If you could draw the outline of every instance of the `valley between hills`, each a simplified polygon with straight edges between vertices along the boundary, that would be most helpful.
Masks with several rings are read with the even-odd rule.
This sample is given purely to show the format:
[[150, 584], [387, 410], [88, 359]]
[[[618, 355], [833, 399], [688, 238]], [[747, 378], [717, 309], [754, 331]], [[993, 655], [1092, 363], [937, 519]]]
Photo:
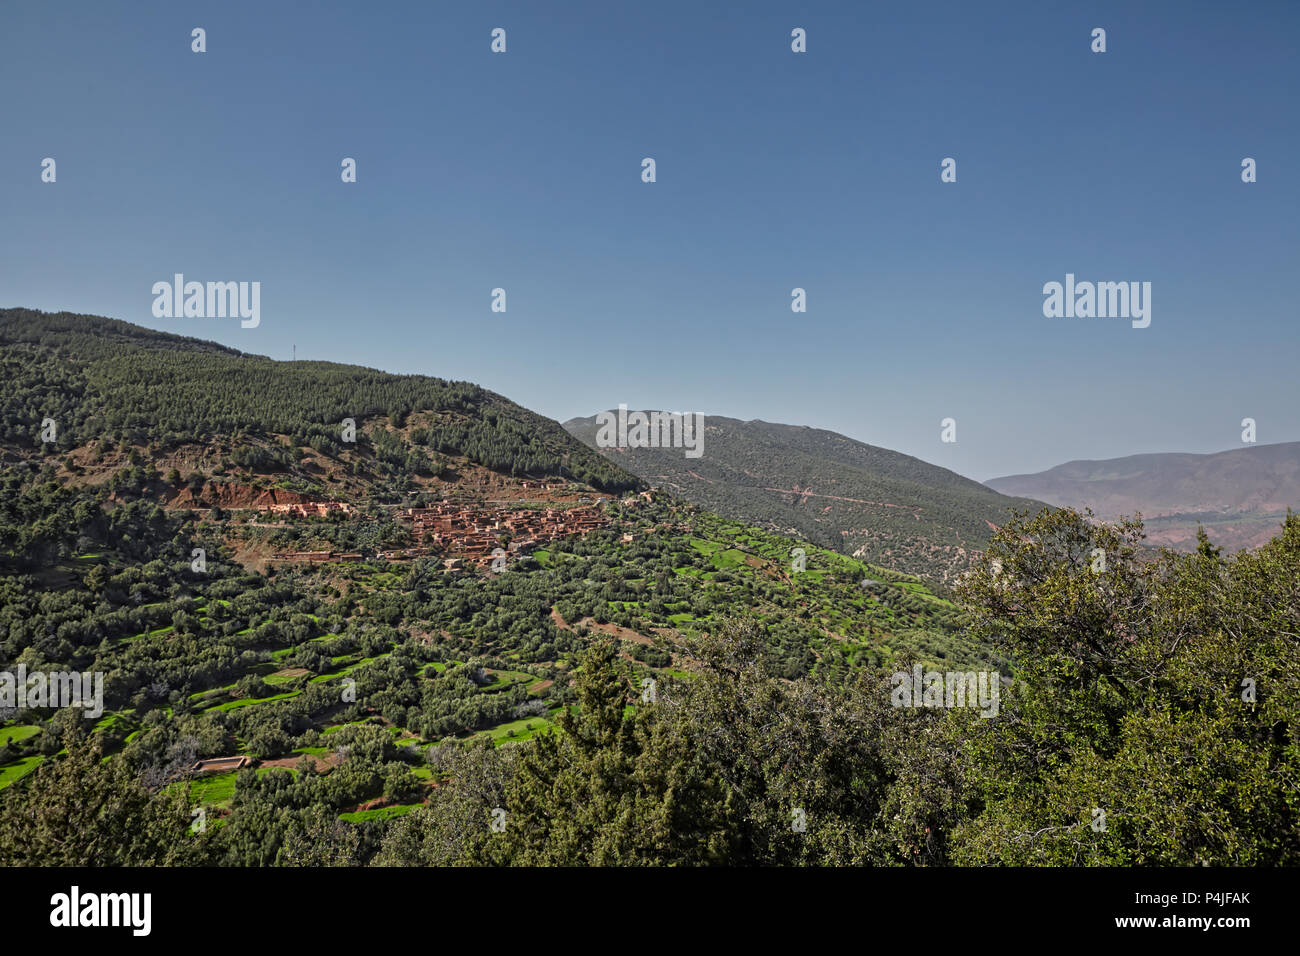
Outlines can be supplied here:
[[[0, 310], [0, 361], [6, 381], [0, 439], [0, 654], [5, 671], [103, 674], [103, 715], [0, 694], [0, 861], [260, 865], [915, 863], [1116, 863], [1275, 862], [1295, 859], [1294, 742], [1275, 728], [1295, 719], [1300, 523], [1291, 520], [1259, 551], [1230, 557], [1202, 539], [1190, 555], [1153, 556], [1134, 525], [1100, 525], [1028, 498], [1012, 498], [921, 461], [814, 430], [710, 418], [703, 459], [645, 458], [645, 450], [595, 450], [584, 419], [558, 425], [473, 384], [323, 362], [286, 363], [101, 317]], [[894, 677], [920, 670], [993, 675], [1002, 714], [897, 704]], [[1188, 739], [1213, 750], [1204, 772], [1231, 784], [1197, 790], [1191, 824], [1163, 826], [1184, 770], [1174, 756]], [[1023, 832], [1085, 818], [1103, 794], [1123, 794], [1112, 835], [1024, 842]], [[114, 839], [69, 839], [59, 809], [88, 786], [107, 797], [99, 828]], [[1268, 688], [1257, 708], [1234, 705], [1242, 674]], [[1082, 559], [1100, 549], [1109, 557], [1102, 574]], [[791, 831], [792, 806], [809, 826]]]

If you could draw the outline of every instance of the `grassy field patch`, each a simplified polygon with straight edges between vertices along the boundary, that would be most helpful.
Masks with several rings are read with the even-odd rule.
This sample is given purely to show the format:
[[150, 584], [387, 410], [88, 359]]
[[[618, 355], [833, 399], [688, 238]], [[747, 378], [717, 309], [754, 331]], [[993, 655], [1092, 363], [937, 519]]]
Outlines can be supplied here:
[[0, 767], [0, 789], [4, 789], [33, 771], [45, 758], [39, 754], [35, 756], [25, 757]]
[[208, 710], [226, 712], [244, 707], [291, 698], [299, 695], [302, 691], [298, 690], [262, 698], [244, 698], [207, 708]]
[[233, 800], [236, 783], [237, 771], [232, 771], [225, 773], [215, 774], [190, 781], [190, 798], [192, 803], [209, 806], [229, 806]]
[[0, 747], [6, 744], [19, 742], [34, 736], [40, 732], [40, 727], [35, 725], [13, 725], [0, 728]]
[[388, 819], [401, 816], [412, 811], [423, 804], [404, 804], [362, 811], [345, 812], [339, 815], [339, 819], [348, 822], [361, 822]]

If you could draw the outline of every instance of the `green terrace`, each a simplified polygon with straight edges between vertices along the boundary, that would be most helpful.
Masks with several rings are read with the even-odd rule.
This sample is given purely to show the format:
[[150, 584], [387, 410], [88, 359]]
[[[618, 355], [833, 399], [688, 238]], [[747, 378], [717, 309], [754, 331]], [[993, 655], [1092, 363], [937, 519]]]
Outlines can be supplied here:
[[[533, 552], [525, 571], [511, 575], [446, 575], [411, 565], [278, 569], [274, 579], [246, 576], [237, 582], [204, 584], [210, 594], [152, 602], [122, 613], [141, 633], [112, 641], [110, 666], [146, 674], [172, 667], [172, 656], [218, 649], [203, 672], [214, 687], [181, 683], [189, 697], [181, 719], [210, 721], [230, 754], [332, 758], [349, 729], [380, 725], [384, 731], [383, 762], [394, 760], [426, 785], [438, 776], [421, 752], [439, 742], [513, 744], [558, 731], [557, 718], [566, 707], [576, 713], [568, 686], [580, 650], [601, 632], [615, 634], [634, 679], [653, 674], [690, 681], [696, 676], [672, 657], [684, 653], [682, 640], [712, 630], [719, 621], [740, 614], [759, 620], [769, 630], [772, 659], [792, 677], [824, 667], [864, 667], [903, 649], [922, 650], [937, 660], [953, 654], [950, 620], [958, 610], [919, 580], [806, 544], [807, 570], [792, 574], [790, 540], [704, 514], [692, 514], [691, 531], [654, 534], [639, 527], [629, 543], [614, 528]], [[109, 755], [142, 742], [143, 721], [151, 708], [173, 718], [171, 708], [145, 697], [107, 713], [94, 728], [113, 737]], [[371, 690], [354, 703], [316, 689], [395, 657], [385, 668], [397, 690]], [[186, 782], [193, 804], [231, 808], [241, 770], [207, 774]], [[45, 759], [22, 746], [40, 731], [34, 723], [11, 728], [10, 759], [0, 770], [0, 785], [13, 784]], [[381, 821], [406, 813], [417, 803], [340, 813], [347, 822]], [[375, 800], [379, 793], [349, 793], [353, 807]], [[327, 765], [322, 771], [336, 782], [351, 775]], [[444, 676], [473, 662], [480, 673]], [[292, 767], [257, 767], [256, 774], [266, 774]], [[374, 760], [374, 736], [361, 736]], [[533, 714], [522, 703], [545, 701]]]

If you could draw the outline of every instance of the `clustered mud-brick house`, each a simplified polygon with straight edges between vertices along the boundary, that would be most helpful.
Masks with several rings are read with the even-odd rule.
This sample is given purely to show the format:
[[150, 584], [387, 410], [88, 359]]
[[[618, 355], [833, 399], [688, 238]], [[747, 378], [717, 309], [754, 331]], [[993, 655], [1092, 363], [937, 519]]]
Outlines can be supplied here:
[[521, 482], [522, 488], [535, 490], [539, 489], [556, 491], [561, 490], [566, 486], [567, 482], [561, 479], [553, 478], [547, 478], [543, 479], [526, 479]]
[[[608, 518], [599, 507], [498, 509], [444, 501], [430, 507], [404, 509], [393, 514], [397, 520], [409, 523], [419, 546], [378, 551], [376, 557], [386, 560], [408, 560], [438, 553], [447, 555], [446, 565], [449, 570], [458, 570], [466, 563], [489, 566], [496, 550], [508, 540], [509, 554], [524, 554], [550, 541], [573, 535], [580, 536], [608, 524]], [[336, 502], [273, 504], [269, 510], [290, 517], [309, 517], [337, 512], [351, 515], [351, 506]], [[275, 553], [270, 560], [294, 562], [329, 563], [362, 559], [361, 553], [332, 551], [295, 551]]]
[[540, 508], [505, 510], [475, 508], [451, 502], [443, 502], [432, 507], [407, 509], [396, 513], [397, 519], [411, 522], [414, 535], [424, 549], [442, 551], [479, 564], [490, 564], [494, 550], [501, 547], [504, 538], [510, 538], [509, 550], [514, 553], [525, 553], [549, 541], [572, 535], [583, 535], [608, 523], [606, 516], [596, 508]]

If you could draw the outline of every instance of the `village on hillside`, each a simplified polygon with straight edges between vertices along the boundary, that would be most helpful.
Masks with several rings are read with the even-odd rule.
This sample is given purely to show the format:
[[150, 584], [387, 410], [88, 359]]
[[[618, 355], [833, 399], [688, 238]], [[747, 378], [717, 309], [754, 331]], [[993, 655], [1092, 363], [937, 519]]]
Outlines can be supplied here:
[[[471, 565], [486, 567], [499, 555], [522, 556], [552, 541], [571, 536], [584, 536], [589, 532], [612, 523], [604, 506], [611, 499], [599, 496], [593, 502], [566, 508], [543, 502], [529, 508], [526, 502], [512, 502], [513, 507], [445, 500], [423, 507], [402, 508], [392, 512], [395, 521], [409, 528], [416, 543], [413, 547], [377, 551], [373, 557], [394, 562], [441, 555], [446, 570], [459, 570]], [[343, 502], [301, 502], [258, 506], [254, 509], [285, 518], [325, 517], [336, 514], [352, 517], [356, 510]], [[362, 552], [328, 551], [293, 551], [273, 553], [271, 560], [279, 562], [334, 563], [364, 559]], [[645, 491], [621, 500], [625, 508], [653, 500], [653, 492]]]

